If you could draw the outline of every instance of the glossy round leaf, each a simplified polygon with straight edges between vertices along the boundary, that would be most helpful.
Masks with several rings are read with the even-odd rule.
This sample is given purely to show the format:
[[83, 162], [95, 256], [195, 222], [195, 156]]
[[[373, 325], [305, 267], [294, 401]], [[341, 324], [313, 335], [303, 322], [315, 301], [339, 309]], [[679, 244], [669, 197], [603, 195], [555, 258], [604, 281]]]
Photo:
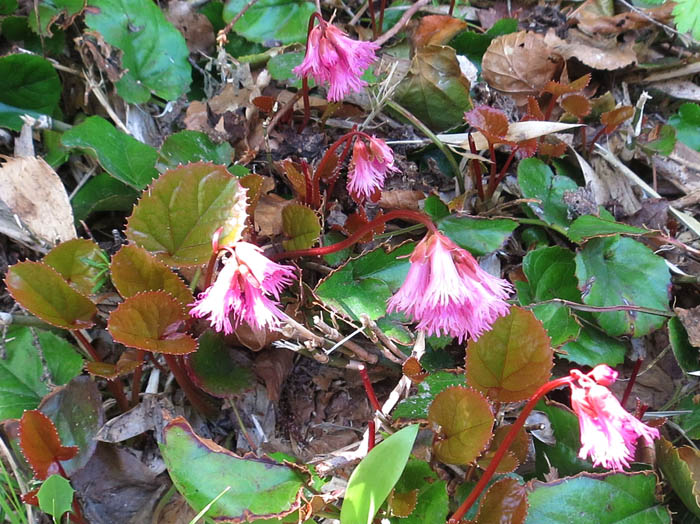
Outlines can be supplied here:
[[[309, 19], [315, 9], [312, 4], [304, 0], [260, 0], [254, 3], [236, 23], [233, 28], [235, 32], [254, 42], [262, 43], [277, 40], [284, 44], [305, 41], [306, 37]], [[248, 0], [229, 0], [225, 5], [223, 15], [225, 22], [230, 22], [247, 4]]]
[[283, 231], [289, 239], [282, 242], [285, 250], [290, 251], [310, 248], [315, 244], [319, 237], [321, 231], [321, 227], [318, 216], [313, 210], [305, 206], [298, 204], [288, 204], [282, 211], [282, 225]]
[[5, 283], [12, 297], [23, 307], [42, 320], [57, 327], [71, 330], [88, 328], [93, 325], [93, 318], [97, 311], [95, 304], [83, 295], [74, 290], [61, 276], [57, 271], [45, 264], [38, 262], [25, 261], [13, 265], [9, 270], [5, 279]]
[[77, 455], [79, 449], [74, 446], [63, 446], [53, 423], [46, 415], [36, 410], [24, 411], [19, 425], [20, 443], [22, 452], [32, 468], [36, 477], [40, 480], [44, 480], [50, 475], [59, 472], [58, 462], [71, 459]]
[[506, 240], [519, 225], [516, 221], [509, 219], [487, 219], [453, 215], [449, 215], [436, 221], [437, 228], [458, 245], [476, 256], [484, 255], [501, 248]]
[[145, 291], [165, 291], [180, 301], [183, 306], [193, 303], [194, 299], [192, 293], [179, 276], [174, 273], [170, 268], [151, 255], [144, 249], [133, 245], [122, 247], [113, 257], [110, 269], [111, 269], [112, 281], [117, 290], [125, 299]]
[[209, 329], [198, 338], [198, 350], [187, 358], [191, 374], [195, 382], [204, 390], [217, 397], [225, 397], [239, 394], [252, 387], [254, 383], [254, 377], [250, 369], [243, 367], [234, 360], [231, 349], [226, 344], [223, 337]]
[[521, 161], [517, 168], [518, 183], [525, 198], [540, 200], [540, 203], [529, 203], [528, 205], [534, 214], [549, 224], [566, 227], [570, 222], [568, 207], [563, 199], [565, 191], [575, 191], [578, 187], [575, 181], [565, 176], [554, 175], [549, 167], [543, 162], [536, 158], [528, 158]]
[[211, 254], [211, 238], [218, 228], [223, 228], [219, 241], [220, 246], [230, 245], [239, 239], [246, 219], [245, 209], [246, 203], [245, 193], [241, 188], [236, 178], [229, 174], [224, 167], [203, 163], [196, 163], [169, 170], [153, 183], [138, 203], [129, 219], [126, 233], [128, 238], [170, 266], [192, 266], [206, 263]]
[[146, 292], [130, 297], [120, 304], [118, 308], [111, 313], [108, 323], [108, 329], [114, 340], [127, 346], [149, 351], [170, 354], [187, 354], [195, 351], [198, 343], [190, 336], [180, 331], [188, 320], [188, 315], [177, 300], [166, 292]]
[[55, 521], [60, 521], [63, 514], [71, 510], [74, 491], [67, 479], [59, 475], [54, 474], [44, 481], [41, 486], [36, 495], [40, 509], [44, 512], [55, 517]]
[[528, 506], [526, 489], [524, 485], [520, 484], [519, 480], [514, 478], [502, 478], [491, 485], [481, 501], [475, 523], [478, 524], [520, 524], [524, 522], [528, 512]]
[[529, 399], [536, 390], [550, 378], [553, 361], [553, 352], [551, 348], [550, 339], [541, 323], [532, 312], [512, 306], [509, 315], [500, 318], [493, 324], [492, 329], [484, 334], [476, 341], [470, 340], [467, 349], [467, 384], [487, 394], [490, 399], [501, 402], [513, 402]]
[[[656, 255], [646, 246], [630, 238], [623, 238], [619, 236], [590, 239], [576, 257], [576, 272], [584, 303], [595, 306], [605, 306], [630, 305], [668, 311], [669, 293], [671, 282], [669, 270], [663, 258]], [[653, 315], [634, 311], [615, 311], [593, 314], [600, 325], [610, 336], [618, 336], [628, 334], [637, 337], [641, 337], [662, 326], [667, 319], [663, 316]]]
[[470, 463], [477, 458], [491, 438], [494, 419], [489, 403], [479, 392], [462, 387], [451, 387], [438, 394], [429, 409], [428, 419], [441, 427], [442, 433], [434, 443], [433, 448], [438, 459], [444, 463], [461, 465]]
[[[259, 458], [250, 456], [240, 457], [209, 440], [198, 437], [184, 418], [178, 417], [165, 427], [164, 440], [160, 447], [163, 458], [173, 483], [195, 511], [199, 511], [216, 499], [204, 515], [222, 522], [249, 522], [258, 518], [274, 519], [282, 517], [296, 510], [300, 505], [300, 496], [305, 480], [298, 470], [266, 458]], [[228, 488], [226, 492], [219, 497]]]
[[79, 292], [87, 295], [92, 293], [100, 268], [95, 265], [104, 262], [101, 256], [104, 251], [94, 242], [87, 239], [73, 239], [62, 243], [55, 247], [44, 257], [43, 262], [52, 267], [73, 287]]

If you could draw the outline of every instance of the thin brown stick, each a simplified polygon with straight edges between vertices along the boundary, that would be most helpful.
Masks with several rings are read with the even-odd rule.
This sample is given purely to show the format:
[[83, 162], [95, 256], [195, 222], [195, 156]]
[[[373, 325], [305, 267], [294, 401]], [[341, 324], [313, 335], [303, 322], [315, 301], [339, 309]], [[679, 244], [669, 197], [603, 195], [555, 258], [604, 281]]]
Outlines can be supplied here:
[[243, 8], [240, 12], [236, 14], [232, 20], [221, 30], [217, 33], [217, 42], [220, 46], [224, 46], [228, 42], [227, 38], [227, 34], [231, 31], [233, 27], [247, 11], [251, 7], [259, 0], [250, 0]]
[[419, 0], [409, 8], [403, 15], [398, 22], [385, 33], [374, 41], [378, 45], [382, 45], [393, 37], [407, 25], [412, 16], [422, 8], [431, 2], [431, 0]]

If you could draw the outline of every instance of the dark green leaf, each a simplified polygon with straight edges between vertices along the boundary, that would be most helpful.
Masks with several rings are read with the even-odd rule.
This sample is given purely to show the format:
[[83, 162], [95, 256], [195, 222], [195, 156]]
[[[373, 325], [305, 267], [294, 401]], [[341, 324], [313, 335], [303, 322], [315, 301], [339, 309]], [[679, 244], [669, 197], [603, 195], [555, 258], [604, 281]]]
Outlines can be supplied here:
[[685, 446], [676, 449], [667, 439], [661, 438], [656, 443], [657, 462], [665, 478], [685, 505], [696, 517], [700, 518], [700, 509], [698, 498], [700, 491], [698, 484], [700, 469], [700, 453], [695, 449]]
[[676, 128], [677, 138], [686, 145], [698, 151], [700, 151], [700, 119], [700, 105], [693, 103], [684, 103], [679, 107], [678, 114], [674, 115], [669, 118], [669, 124]]
[[673, 352], [679, 365], [683, 371], [688, 372], [696, 371], [700, 368], [699, 355], [699, 349], [691, 345], [688, 339], [688, 335], [686, 330], [679, 318], [674, 316], [668, 322], [669, 339]]
[[[351, 248], [347, 248], [327, 255], [323, 257], [325, 262], [332, 267], [337, 267], [348, 259], [351, 253]], [[340, 233], [340, 232], [332, 230], [322, 236], [321, 245], [326, 246], [335, 244], [348, 238]]]
[[[616, 236], [612, 237], [591, 239], [576, 256], [576, 272], [584, 303], [595, 306], [607, 306], [630, 305], [668, 311], [669, 290], [671, 282], [669, 270], [663, 258], [656, 255], [646, 246], [632, 239]], [[639, 338], [660, 327], [665, 323], [666, 317], [633, 311], [616, 311], [614, 312], [594, 313], [594, 317], [607, 333], [613, 336], [629, 334]]]
[[[25, 16], [8, 16], [3, 18], [0, 31], [4, 39], [22, 46], [23, 49], [38, 54], [57, 55], [63, 52], [65, 48], [66, 36], [64, 30], [55, 30], [53, 37], [49, 38], [46, 37], [42, 38], [30, 28], [29, 17]], [[33, 116], [37, 116], [41, 113], [14, 108], [20, 114], [27, 113]], [[10, 107], [0, 103], [0, 107]]]
[[518, 181], [524, 198], [539, 199], [540, 203], [528, 203], [529, 208], [540, 218], [549, 224], [567, 227], [571, 221], [568, 216], [568, 208], [563, 199], [565, 191], [575, 191], [578, 187], [576, 182], [567, 177], [553, 174], [548, 165], [536, 158], [528, 158], [521, 161], [518, 167]]
[[444, 522], [447, 518], [448, 508], [448, 497], [446, 488], [447, 484], [445, 480], [439, 480], [437, 476], [426, 462], [412, 458], [408, 462], [402, 474], [395, 487], [395, 493], [406, 493], [414, 490], [418, 490], [417, 503], [412, 513], [404, 518], [390, 518], [392, 524], [420, 524]]
[[592, 215], [583, 215], [572, 222], [568, 230], [567, 234], [572, 241], [579, 243], [585, 240], [596, 237], [611, 236], [616, 234], [641, 235], [649, 233], [649, 230], [620, 223]]
[[449, 387], [465, 385], [465, 378], [463, 374], [456, 375], [445, 371], [438, 371], [431, 374], [422, 382], [418, 386], [418, 390], [417, 394], [409, 397], [399, 403], [392, 414], [395, 419], [403, 418], [410, 419], [425, 419], [428, 415], [428, 410], [436, 395]]
[[151, 147], [140, 142], [119, 130], [106, 120], [98, 116], [92, 116], [68, 131], [62, 136], [62, 141], [65, 146], [76, 148], [86, 151], [95, 156], [102, 167], [111, 175], [122, 182], [138, 190], [142, 189], [158, 174], [154, 166], [158, 156], [157, 151]]
[[[85, 5], [85, 0], [41, 0], [29, 20], [29, 24], [34, 31], [41, 34], [46, 37], [52, 36], [51, 26], [57, 19], [62, 18], [61, 27], [65, 29], [71, 24], [76, 16], [81, 13]], [[37, 28], [37, 17], [39, 26]]]
[[504, 18], [497, 21], [489, 30], [484, 33], [478, 33], [474, 31], [464, 31], [453, 38], [450, 44], [456, 51], [459, 55], [465, 55], [472, 62], [480, 68], [482, 58], [491, 42], [495, 37], [517, 31], [518, 23], [518, 19], [508, 18]]
[[219, 397], [225, 397], [239, 394], [252, 387], [254, 383], [254, 377], [250, 369], [243, 367], [235, 359], [231, 348], [226, 345], [223, 337], [208, 329], [198, 338], [198, 349], [188, 359], [192, 377], [199, 386], [210, 394]]
[[160, 150], [161, 155], [166, 159], [168, 167], [172, 168], [182, 164], [204, 161], [227, 166], [231, 164], [234, 152], [232, 147], [226, 141], [216, 145], [204, 132], [184, 130], [167, 137]]
[[441, 231], [458, 245], [476, 256], [488, 254], [502, 247], [503, 243], [517, 227], [519, 223], [509, 219], [484, 219], [469, 217], [462, 217], [451, 215], [436, 221], [436, 224]]
[[584, 324], [576, 340], [570, 341], [562, 347], [559, 356], [575, 363], [582, 365], [593, 367], [599, 364], [606, 364], [612, 367], [619, 365], [623, 363], [627, 350], [627, 346], [621, 342], [607, 335], [595, 327]]
[[[252, 5], [234, 26], [235, 32], [254, 42], [264, 43], [270, 41], [278, 41], [285, 45], [296, 42], [304, 42], [306, 38], [309, 19], [315, 10], [314, 4], [304, 0], [260, 0]], [[225, 22], [230, 22], [247, 4], [249, 0], [229, 0], [225, 5], [223, 15]]]
[[188, 61], [189, 53], [184, 37], [165, 17], [159, 6], [155, 3], [136, 0], [90, 0], [88, 4], [90, 8], [84, 18], [88, 27], [100, 33], [106, 42], [122, 51], [121, 66], [125, 73], [116, 84], [118, 92], [127, 102], [136, 104], [148, 102], [152, 93], [167, 100], [175, 100], [188, 91], [191, 80], [191, 67]]
[[636, 474], [616, 473], [599, 475], [585, 473], [575, 478], [567, 478], [548, 483], [534, 482], [528, 495], [529, 513], [525, 524], [559, 524], [563, 522], [589, 522], [599, 524], [627, 523], [662, 524], [671, 522], [670, 511], [665, 507], [660, 505], [656, 495], [657, 476], [651, 472], [641, 472]]
[[286, 465], [279, 464], [268, 458], [240, 457], [208, 440], [204, 440], [197, 436], [184, 418], [178, 417], [165, 427], [164, 440], [160, 447], [163, 458], [173, 483], [195, 511], [200, 511], [223, 493], [206, 513], [208, 517], [230, 522], [242, 522], [261, 517], [272, 519], [284, 516], [296, 510], [300, 505], [299, 495], [305, 480], [298, 470]]
[[677, 420], [678, 425], [683, 429], [688, 437], [695, 440], [700, 439], [700, 398], [693, 394], [691, 394], [683, 398], [675, 408], [679, 410], [686, 410], [691, 411], [691, 413], [678, 417]]
[[43, 114], [52, 116], [57, 108], [62, 88], [59, 77], [51, 63], [38, 56], [23, 53], [0, 57], [0, 126], [19, 131], [23, 125], [20, 115], [25, 114], [36, 116]]
[[425, 199], [424, 204], [424, 212], [428, 214], [434, 221], [438, 221], [450, 215], [449, 208], [438, 196], [434, 195], [430, 195]]
[[75, 221], [85, 220], [92, 212], [109, 211], [116, 211], [127, 212], [131, 210], [138, 197], [138, 192], [134, 189], [106, 173], [100, 173], [82, 186], [71, 200]]
[[[268, 61], [267, 67], [272, 78], [280, 82], [285, 82], [290, 81], [291, 86], [301, 88], [301, 81], [292, 70], [301, 64], [305, 56], [305, 52], [293, 52], [291, 53], [285, 53], [274, 56]], [[313, 87], [315, 83], [313, 79], [309, 77], [309, 88]]]
[[[372, 449], [358, 465], [350, 476], [343, 503], [340, 518], [342, 522], [357, 524], [372, 524], [374, 517], [400, 477], [407, 462], [420, 426], [415, 424], [399, 430]], [[391, 467], [387, 468], [388, 463]]]
[[17, 9], [18, 5], [17, 0], [0, 0], [0, 15], [9, 15], [13, 13]]
[[53, 516], [56, 521], [60, 521], [63, 514], [71, 510], [74, 491], [68, 480], [61, 476], [54, 474], [45, 480], [42, 484], [36, 495], [39, 502], [39, 507], [43, 512]]

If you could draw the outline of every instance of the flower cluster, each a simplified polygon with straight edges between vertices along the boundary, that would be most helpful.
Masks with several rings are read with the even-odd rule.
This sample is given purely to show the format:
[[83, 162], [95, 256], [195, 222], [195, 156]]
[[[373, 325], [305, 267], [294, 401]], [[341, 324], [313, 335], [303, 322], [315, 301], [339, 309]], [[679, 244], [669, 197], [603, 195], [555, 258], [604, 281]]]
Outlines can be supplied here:
[[190, 311], [190, 315], [198, 318], [207, 317], [215, 330], [229, 335], [243, 322], [258, 330], [276, 327], [285, 316], [278, 306], [279, 297], [284, 287], [290, 284], [294, 275], [294, 268], [273, 262], [263, 255], [260, 248], [250, 243], [240, 241], [225, 249], [229, 256], [224, 260], [224, 264], [214, 283], [200, 295]]
[[659, 431], [646, 425], [625, 410], [607, 387], [617, 379], [617, 372], [605, 365], [599, 365], [586, 375], [577, 370], [571, 370], [570, 374], [574, 380], [571, 384], [572, 394], [572, 408], [579, 418], [581, 447], [578, 457], [585, 458], [590, 457], [595, 465], [600, 465], [615, 470], [621, 470], [625, 467], [629, 467], [629, 463], [634, 457], [637, 440], [641, 437], [651, 446], [654, 438], [659, 438]]
[[[399, 171], [394, 165], [394, 157], [391, 148], [382, 140], [376, 137], [367, 135], [363, 137], [358, 137], [353, 147], [352, 164], [348, 177], [347, 189], [356, 201], [362, 201], [368, 199], [377, 201], [385, 180], [388, 173]], [[363, 138], [367, 138], [367, 145]]]
[[410, 258], [411, 264], [405, 282], [388, 303], [388, 311], [402, 311], [423, 330], [429, 335], [450, 335], [462, 341], [468, 336], [476, 339], [493, 324], [497, 318], [508, 314], [509, 306], [505, 301], [513, 289], [508, 282], [489, 274], [481, 268], [471, 254], [455, 245], [449, 238], [436, 231], [427, 235], [416, 247]]
[[323, 20], [309, 32], [305, 57], [302, 63], [293, 70], [298, 77], [311, 77], [319, 84], [328, 83], [330, 87], [326, 98], [330, 101], [340, 101], [351, 91], [358, 92], [367, 85], [361, 78], [362, 74], [376, 59], [375, 53], [379, 46], [371, 42], [364, 42], [352, 40], [344, 32]]

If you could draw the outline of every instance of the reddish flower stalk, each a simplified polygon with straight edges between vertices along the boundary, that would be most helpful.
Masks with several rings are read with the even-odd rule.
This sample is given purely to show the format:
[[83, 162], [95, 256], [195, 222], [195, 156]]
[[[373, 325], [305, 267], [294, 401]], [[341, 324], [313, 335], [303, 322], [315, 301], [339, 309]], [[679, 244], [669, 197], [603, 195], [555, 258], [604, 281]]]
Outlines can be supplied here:
[[627, 385], [620, 402], [623, 407], [625, 406], [630, 396], [640, 370], [643, 360], [641, 358], [636, 361]]
[[368, 425], [368, 451], [371, 451], [375, 447], [376, 427], [374, 420], [374, 413], [381, 412], [381, 407], [378, 401], [369, 377], [366, 367], [367, 366], [361, 365], [358, 370], [360, 374], [369, 402], [374, 412], [370, 417]]

